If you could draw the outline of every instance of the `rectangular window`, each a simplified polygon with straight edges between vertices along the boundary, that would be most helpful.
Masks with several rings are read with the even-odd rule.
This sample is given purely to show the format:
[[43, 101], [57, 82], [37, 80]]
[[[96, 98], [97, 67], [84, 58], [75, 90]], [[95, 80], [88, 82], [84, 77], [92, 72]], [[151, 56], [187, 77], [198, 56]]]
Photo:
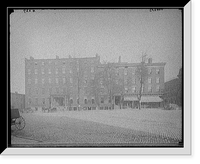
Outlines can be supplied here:
[[58, 74], [58, 68], [56, 68], [56, 74]]
[[148, 87], [148, 92], [152, 92], [152, 86], [150, 84]]
[[51, 69], [50, 70], [49, 68], [48, 73], [51, 74]]
[[43, 77], [42, 82], [43, 85], [45, 83], [45, 79]]
[[87, 98], [85, 98], [84, 101], [85, 104], [87, 104]]
[[73, 100], [74, 99], [70, 98], [70, 104], [73, 104]]
[[56, 79], [56, 84], [60, 83], [59, 82], [59, 79], [57, 77]]
[[45, 105], [45, 98], [42, 98], [42, 104]]
[[38, 79], [35, 79], [35, 84], [39, 83], [38, 82]]
[[156, 68], [156, 74], [160, 74], [160, 69], [158, 68]]
[[132, 87], [132, 91], [133, 93], [136, 92], [136, 87], [134, 87], [136, 86]]
[[44, 74], [44, 68], [41, 69], [42, 74]]
[[150, 78], [148, 78], [148, 83], [152, 83], [152, 79]]
[[125, 91], [127, 94], [128, 90], [128, 87], [125, 87]]
[[95, 104], [95, 102], [94, 98], [90, 99], [92, 100], [92, 104]]
[[160, 90], [160, 86], [158, 84], [156, 87], [156, 91], [159, 92]]
[[35, 65], [37, 65], [37, 62], [35, 62]]
[[101, 97], [101, 103], [104, 103], [104, 99], [105, 98]]
[[156, 79], [156, 83], [160, 83], [160, 78], [158, 76]]
[[152, 68], [148, 68], [148, 74], [152, 74]]

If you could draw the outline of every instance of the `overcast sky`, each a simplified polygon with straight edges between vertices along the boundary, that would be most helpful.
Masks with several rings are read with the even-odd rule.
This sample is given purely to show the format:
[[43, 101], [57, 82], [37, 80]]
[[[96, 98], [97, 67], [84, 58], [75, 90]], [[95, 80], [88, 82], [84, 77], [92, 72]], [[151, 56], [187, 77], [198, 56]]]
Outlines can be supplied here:
[[10, 15], [10, 58], [11, 92], [25, 93], [25, 58], [29, 58], [31, 56], [37, 59], [43, 59], [55, 58], [57, 54], [61, 58], [65, 58], [70, 55], [76, 57], [91, 57], [99, 54], [102, 61], [117, 62], [120, 55], [123, 62], [140, 62], [142, 53], [146, 53], [148, 58], [149, 57], [153, 58], [153, 62], [166, 62], [165, 71], [165, 82], [177, 76], [179, 70], [182, 66], [182, 15], [180, 10], [176, 9], [166, 9], [159, 11], [150, 12], [150, 9], [124, 9], [118, 10], [114, 9], [92, 10], [71, 10], [37, 10], [31, 13], [25, 13], [22, 11], [16, 11]]

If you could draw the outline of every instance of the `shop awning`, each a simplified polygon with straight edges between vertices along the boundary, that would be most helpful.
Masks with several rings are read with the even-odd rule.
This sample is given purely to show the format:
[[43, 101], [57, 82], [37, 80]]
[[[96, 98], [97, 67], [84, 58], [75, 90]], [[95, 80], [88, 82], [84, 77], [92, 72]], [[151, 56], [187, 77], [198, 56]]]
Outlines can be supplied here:
[[124, 101], [138, 101], [138, 100], [137, 96], [125, 96], [124, 99]]
[[141, 102], [162, 102], [163, 100], [158, 96], [142, 96], [141, 98]]

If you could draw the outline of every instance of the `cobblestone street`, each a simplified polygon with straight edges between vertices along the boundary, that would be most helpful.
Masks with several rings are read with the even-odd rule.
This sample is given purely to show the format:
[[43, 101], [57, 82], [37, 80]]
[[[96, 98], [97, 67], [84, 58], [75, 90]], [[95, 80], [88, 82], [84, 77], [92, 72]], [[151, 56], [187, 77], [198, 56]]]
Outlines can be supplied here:
[[24, 129], [20, 131], [16, 131], [14, 126], [12, 130], [11, 142], [12, 146], [30, 146], [28, 145], [46, 146], [115, 146], [178, 146], [182, 139], [182, 131], [181, 110], [169, 111], [158, 109], [131, 110], [127, 109], [125, 110], [105, 110], [83, 111], [68, 111], [53, 113], [28, 113], [20, 114], [26, 119], [26, 125]]

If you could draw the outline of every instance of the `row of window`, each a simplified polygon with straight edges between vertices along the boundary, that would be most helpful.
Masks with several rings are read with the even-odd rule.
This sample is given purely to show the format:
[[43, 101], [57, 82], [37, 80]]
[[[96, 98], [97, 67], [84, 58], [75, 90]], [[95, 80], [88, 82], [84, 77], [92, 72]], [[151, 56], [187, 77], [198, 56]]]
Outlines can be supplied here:
[[[66, 65], [64, 64], [75, 64], [75, 62], [72, 62], [62, 61], [62, 63], [57, 61], [48, 61], [44, 62], [46, 61], [38, 62], [35, 61], [34, 64], [36, 66], [40, 64], [40, 62], [43, 67], [45, 64], [49, 64], [50, 65], [52, 64], [59, 65], [57, 64], [61, 65], [60, 64]], [[87, 64], [89, 63], [86, 61], [84, 61], [85, 66]], [[79, 65], [79, 61], [76, 61], [76, 64]], [[94, 61], [91, 61], [89, 62], [94, 64]]]
[[[62, 73], [65, 74], [66, 73], [66, 69], [64, 66], [62, 69]], [[45, 70], [43, 67], [41, 70], [41, 74], [45, 74]], [[59, 70], [57, 67], [55, 70], [55, 74], [59, 74]], [[38, 74], [39, 73], [37, 68], [36, 70], [35, 68], [34, 73], [34, 74]], [[91, 71], [90, 69], [91, 73], [94, 73], [94, 67], [91, 67]], [[48, 72], [49, 75], [50, 73], [51, 75], [52, 71], [49, 67]], [[31, 69], [28, 69], [28, 73], [30, 76], [31, 72]], [[72, 74], [72, 70], [70, 69], [69, 68], [69, 73]], [[77, 68], [77, 71], [79, 71], [79, 68]]]
[[[67, 79], [65, 78], [67, 77], [62, 77], [64, 78], [47, 78], [49, 79], [42, 78], [41, 81], [42, 84], [47, 84], [47, 83], [51, 84], [54, 83], [54, 80], [56, 84], [63, 83], [61, 84], [66, 84]], [[39, 84], [39, 81], [36, 77], [33, 82], [31, 79], [28, 79], [28, 83], [30, 86], [31, 83], [38, 84]], [[69, 81], [72, 85], [73, 81], [73, 78], [71, 77], [70, 76]], [[88, 83], [88, 79], [86, 78], [82, 81], [86, 84]], [[92, 76], [91, 79], [94, 80], [94, 76]]]
[[[148, 88], [148, 92], [152, 92], [153, 90], [152, 91], [152, 86], [150, 85], [149, 84], [147, 90]], [[156, 85], [156, 92], [159, 92], [160, 90], [160, 85]], [[132, 88], [132, 92], [135, 93], [136, 92], [136, 88], [138, 87], [134, 86]], [[126, 93], [128, 93], [129, 89], [128, 91], [128, 87], [126, 87], [124, 88]], [[144, 87], [142, 87], [141, 92], [144, 92]]]
[[[48, 82], [44, 80], [46, 79], [42, 78], [41, 81], [42, 84], [49, 83], [49, 84], [53, 83], [53, 81], [54, 79], [50, 78], [48, 78]], [[62, 79], [62, 83], [65, 84], [66, 84], [66, 79], [64, 76]], [[34, 79], [34, 84], [38, 84], [39, 82], [37, 78]], [[55, 83], [58, 84], [59, 82], [59, 78], [55, 78], [55, 79]], [[30, 79], [28, 79], [28, 84], [31, 84], [32, 82], [32, 80]], [[71, 78], [69, 78], [70, 83], [73, 83], [73, 79]]]
[[[41, 92], [41, 94], [46, 94], [46, 93], [50, 94], [53, 93], [52, 88], [47, 89], [43, 88], [39, 89], [37, 88], [33, 89], [35, 88], [31, 89], [33, 88], [28, 88], [28, 93], [29, 95], [33, 93], [37, 94], [36, 95], [40, 94], [38, 93]], [[65, 94], [66, 92], [66, 88], [55, 88], [55, 93], [58, 94]]]
[[[156, 77], [155, 81], [156, 83], [160, 83], [160, 77]], [[103, 86], [103, 79], [100, 79], [99, 82], [100, 86], [104, 87]], [[132, 78], [132, 81], [131, 79], [132, 84], [136, 84], [136, 78]], [[152, 78], [148, 78], [148, 83], [151, 84], [152, 82]], [[124, 79], [124, 84], [127, 85], [128, 83], [128, 79]], [[117, 79], [115, 81], [116, 84], [119, 84], [119, 81], [121, 80]]]
[[[33, 103], [36, 105], [40, 105], [39, 101], [40, 99], [40, 98], [35, 98], [33, 99], [29, 98], [28, 100], [28, 104], [31, 105]], [[43, 104], [41, 105], [46, 105], [44, 104], [48, 101], [50, 101], [49, 98], [45, 101], [45, 98], [41, 98], [41, 103]], [[69, 104], [71, 104], [75, 103], [73, 99], [74, 98], [70, 98], [69, 100]], [[86, 104], [90, 103], [88, 99], [86, 97], [84, 100], [84, 104]], [[91, 104], [95, 104], [95, 99], [93, 98], [91, 98]], [[79, 104], [79, 100], [77, 97], [76, 103]], [[66, 105], [67, 103], [67, 98], [66, 100]], [[33, 100], [35, 99], [35, 101]]]
[[[54, 79], [50, 78], [48, 78], [48, 82], [44, 80], [46, 79], [42, 78], [41, 81], [42, 84], [49, 83], [49, 84], [53, 83], [53, 81]], [[59, 80], [60, 80], [62, 79], [56, 78], [55, 77], [55, 83], [58, 84], [59, 84]], [[103, 86], [103, 81], [101, 78], [99, 82], [100, 86], [104, 87]], [[63, 82], [61, 83], [66, 84], [66, 78], [64, 77], [63, 76], [62, 81]], [[160, 83], [160, 78], [158, 77], [156, 77], [156, 83]], [[72, 85], [73, 81], [73, 78], [70, 77], [69, 80], [69, 81]], [[36, 78], [35, 77], [34, 84], [38, 84], [38, 79]], [[134, 84], [136, 84], [136, 80], [134, 77], [132, 80], [133, 85]], [[126, 78], [124, 81], [125, 86], [126, 85], [128, 84], [128, 80]], [[152, 78], [148, 78], [148, 83], [152, 83]], [[84, 82], [86, 85], [88, 81], [85, 77]], [[31, 84], [32, 80], [31, 82], [31, 79], [28, 79], [28, 84]], [[119, 81], [117, 80], [114, 82], [117, 84], [119, 84]], [[91, 78], [94, 80], [94, 77]]]
[[[119, 75], [119, 70], [122, 69], [124, 70], [124, 75], [128, 75], [128, 69], [130, 68], [119, 68], [117, 69], [116, 70], [116, 74]], [[152, 74], [153, 72], [153, 68], [148, 68], [148, 74]], [[136, 71], [136, 68], [131, 68], [131, 73], [134, 75]], [[160, 68], [156, 68], [155, 71], [156, 74], [160, 74]]]

